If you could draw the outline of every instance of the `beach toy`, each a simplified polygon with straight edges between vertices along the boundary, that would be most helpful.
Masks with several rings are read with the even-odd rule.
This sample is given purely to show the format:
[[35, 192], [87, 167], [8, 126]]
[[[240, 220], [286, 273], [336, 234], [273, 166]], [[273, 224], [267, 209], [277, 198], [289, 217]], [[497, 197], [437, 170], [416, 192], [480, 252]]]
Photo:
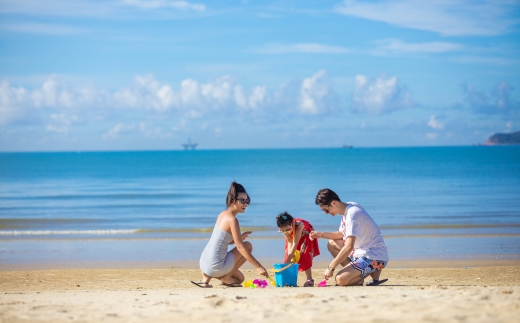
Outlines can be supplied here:
[[294, 256], [291, 260], [291, 262], [296, 264], [299, 263], [300, 257], [300, 251], [298, 250], [296, 250], [294, 254]]
[[268, 284], [266, 280], [262, 280], [256, 279], [255, 280], [251, 280], [243, 282], [242, 285], [247, 288], [253, 288], [251, 289], [259, 288], [263, 288], [267, 287]]
[[255, 284], [257, 288], [264, 288], [268, 286], [266, 285], [268, 285], [266, 280], [255, 279], [253, 282], [254, 286]]
[[285, 264], [274, 264], [273, 267], [275, 268], [270, 270], [275, 273], [276, 286], [279, 287], [291, 286], [292, 287], [297, 287], [298, 267], [300, 266], [297, 264], [291, 263], [287, 265]]
[[276, 282], [269, 276], [266, 278], [268, 278], [272, 286], [276, 286]]
[[317, 285], [319, 287], [326, 287], [327, 286], [327, 282], [328, 281], [324, 280]]

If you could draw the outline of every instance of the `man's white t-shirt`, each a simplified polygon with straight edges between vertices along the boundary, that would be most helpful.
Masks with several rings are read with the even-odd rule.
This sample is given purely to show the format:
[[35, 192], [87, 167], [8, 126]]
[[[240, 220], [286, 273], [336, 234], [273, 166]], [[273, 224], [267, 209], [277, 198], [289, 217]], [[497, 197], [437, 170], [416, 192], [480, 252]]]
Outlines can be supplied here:
[[343, 216], [339, 230], [343, 235], [343, 239], [345, 240], [350, 236], [355, 236], [354, 251], [354, 257], [365, 257], [374, 260], [389, 261], [387, 248], [379, 228], [375, 222], [361, 206], [355, 202], [348, 202], [347, 207]]

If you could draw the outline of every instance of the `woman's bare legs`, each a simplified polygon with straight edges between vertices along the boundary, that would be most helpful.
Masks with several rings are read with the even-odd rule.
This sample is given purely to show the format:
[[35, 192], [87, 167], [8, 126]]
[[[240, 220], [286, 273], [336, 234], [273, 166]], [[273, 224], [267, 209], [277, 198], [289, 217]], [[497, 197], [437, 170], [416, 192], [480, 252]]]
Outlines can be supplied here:
[[213, 278], [207, 275], [203, 272], [202, 273], [202, 278], [201, 282], [207, 284], [209, 284], [209, 281]]
[[[232, 253], [235, 259], [235, 265], [231, 271], [226, 275], [219, 278], [222, 283], [228, 284], [232, 284], [234, 283], [239, 284], [243, 282], [245, 278], [243, 274], [238, 269], [247, 261], [240, 253], [237, 248], [233, 248], [230, 252]], [[247, 241], [242, 244], [252, 253], [253, 248], [251, 243]]]

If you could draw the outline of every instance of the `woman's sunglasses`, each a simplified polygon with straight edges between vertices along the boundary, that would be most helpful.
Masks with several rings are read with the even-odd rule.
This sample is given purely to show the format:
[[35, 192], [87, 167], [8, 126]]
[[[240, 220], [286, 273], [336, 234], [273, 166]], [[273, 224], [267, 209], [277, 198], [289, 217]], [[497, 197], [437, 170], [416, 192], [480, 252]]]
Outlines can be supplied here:
[[239, 203], [243, 204], [248, 204], [249, 206], [250, 202], [250, 198], [245, 199], [243, 198], [238, 198], [234, 200], [241, 202]]

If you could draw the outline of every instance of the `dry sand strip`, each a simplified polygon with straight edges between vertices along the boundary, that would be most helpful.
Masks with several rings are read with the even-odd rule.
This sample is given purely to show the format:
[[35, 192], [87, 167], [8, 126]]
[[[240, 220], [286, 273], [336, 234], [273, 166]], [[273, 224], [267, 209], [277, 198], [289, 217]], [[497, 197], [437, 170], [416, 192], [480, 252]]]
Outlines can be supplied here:
[[[0, 272], [0, 322], [230, 322], [256, 322], [297, 320], [301, 322], [345, 322], [353, 320], [371, 322], [517, 322], [520, 315], [520, 266], [497, 266], [495, 267], [396, 269], [384, 269], [382, 277], [389, 279], [384, 285], [373, 287], [279, 288], [269, 287], [265, 289], [227, 288], [219, 285], [219, 281], [213, 280], [213, 289], [202, 289], [190, 284], [189, 279], [198, 280], [199, 270], [183, 269], [80, 269]], [[245, 270], [246, 277], [255, 278], [253, 270]], [[317, 270], [314, 277], [321, 277], [322, 271]], [[298, 284], [303, 284], [303, 274]]]

